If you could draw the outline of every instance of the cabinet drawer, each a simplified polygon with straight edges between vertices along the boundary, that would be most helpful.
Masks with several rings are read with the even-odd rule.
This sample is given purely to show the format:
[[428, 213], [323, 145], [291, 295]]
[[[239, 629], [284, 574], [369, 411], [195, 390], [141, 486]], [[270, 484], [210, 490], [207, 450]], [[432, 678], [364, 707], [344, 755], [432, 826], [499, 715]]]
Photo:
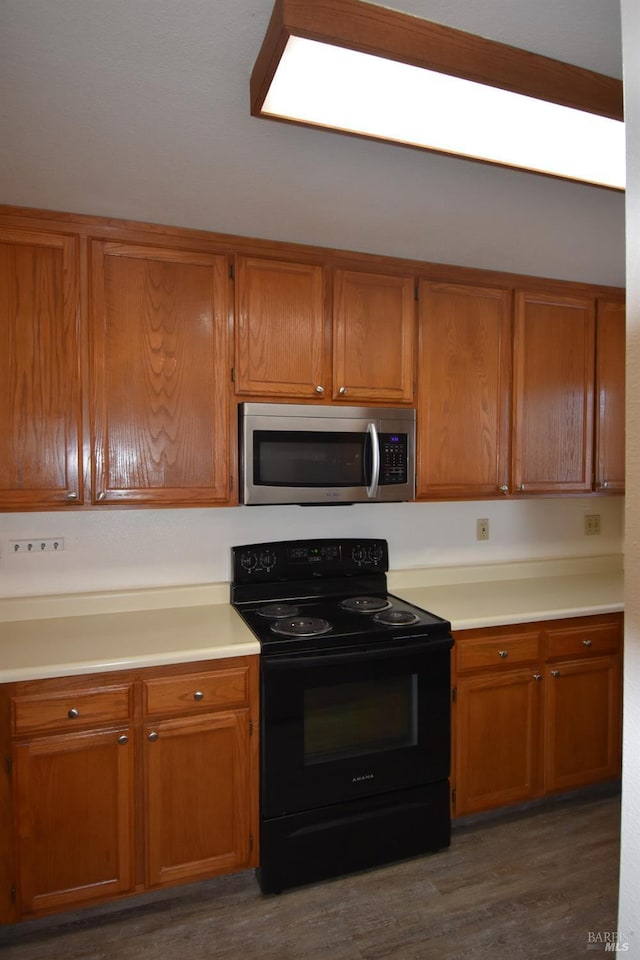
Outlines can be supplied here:
[[74, 727], [104, 723], [119, 723], [129, 720], [132, 714], [132, 684], [125, 684], [95, 689], [78, 690], [68, 689], [59, 692], [37, 695], [16, 696], [11, 698], [12, 730], [15, 736], [38, 730], [72, 730]]
[[242, 706], [248, 704], [248, 667], [238, 667], [224, 670], [219, 670], [146, 680], [143, 684], [143, 702], [146, 715], [158, 715], [166, 713], [183, 714]]
[[540, 653], [539, 635], [537, 631], [523, 635], [506, 635], [493, 637], [469, 639], [456, 639], [457, 655], [457, 669], [459, 673], [481, 668], [505, 666], [538, 660]]
[[604, 623], [606, 624], [583, 625], [571, 627], [553, 629], [546, 632], [546, 659], [563, 658], [575, 656], [598, 655], [617, 652], [620, 644], [620, 625], [616, 623]]

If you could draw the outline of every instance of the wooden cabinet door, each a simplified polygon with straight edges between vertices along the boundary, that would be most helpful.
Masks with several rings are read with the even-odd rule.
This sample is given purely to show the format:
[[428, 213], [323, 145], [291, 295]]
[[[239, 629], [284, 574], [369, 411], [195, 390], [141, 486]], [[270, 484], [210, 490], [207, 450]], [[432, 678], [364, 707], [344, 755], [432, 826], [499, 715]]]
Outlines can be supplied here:
[[14, 808], [16, 812], [16, 840], [20, 879], [18, 894], [20, 915], [24, 917], [107, 899], [134, 888], [133, 786], [134, 782], [134, 748], [130, 729], [124, 729], [43, 737], [14, 747]]
[[382, 401], [394, 404], [412, 402], [414, 397], [415, 331], [414, 281], [412, 277], [386, 275], [337, 269], [334, 276], [333, 346], [333, 398], [347, 402]]
[[320, 398], [330, 395], [327, 380], [327, 345], [325, 341], [325, 270], [319, 265], [237, 256], [236, 261], [235, 387], [238, 395], [256, 395], [268, 397]]
[[626, 346], [625, 305], [621, 302], [599, 300], [597, 306], [596, 347], [596, 467], [595, 486], [598, 491], [619, 493], [625, 490], [625, 350]]
[[0, 509], [39, 508], [82, 501], [80, 454], [81, 446], [81, 417], [79, 339], [79, 276], [78, 239], [72, 236], [1, 228], [0, 233]]
[[145, 727], [146, 837], [146, 885], [153, 887], [189, 881], [255, 865], [251, 841], [249, 739], [249, 716], [246, 710], [156, 722]]
[[455, 776], [456, 789], [455, 814], [461, 815], [526, 800], [540, 792], [540, 736], [541, 684], [535, 666], [459, 678], [457, 682], [456, 715]]
[[545, 791], [571, 789], [602, 780], [613, 779], [620, 775], [620, 709], [621, 699], [619, 658], [615, 655], [554, 663], [545, 667]]
[[516, 293], [514, 352], [513, 466], [512, 471], [514, 491], [524, 493], [569, 493], [590, 492], [592, 487], [595, 314], [593, 300], [582, 298], [553, 296], [520, 291]]
[[423, 282], [420, 288], [419, 313], [418, 406], [418, 438], [417, 497], [430, 499], [496, 496], [508, 492], [511, 370], [511, 343], [510, 292], [505, 290], [460, 285]]
[[93, 437], [95, 452], [93, 479], [93, 501], [170, 504], [227, 502], [230, 496], [229, 388], [230, 358], [228, 341], [229, 299], [228, 264], [225, 256], [97, 240], [92, 246], [92, 313]]

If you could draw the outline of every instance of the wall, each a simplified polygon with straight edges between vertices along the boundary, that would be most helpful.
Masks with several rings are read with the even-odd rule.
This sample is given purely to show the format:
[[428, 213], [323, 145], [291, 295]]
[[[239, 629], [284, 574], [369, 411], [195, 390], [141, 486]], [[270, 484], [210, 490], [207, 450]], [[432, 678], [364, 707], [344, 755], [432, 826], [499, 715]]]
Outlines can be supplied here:
[[[0, 79], [3, 130], [0, 139], [0, 198], [3, 202], [179, 225], [238, 234], [596, 283], [624, 285], [624, 195], [420, 151], [252, 118], [249, 113], [249, 76], [266, 30], [274, 0], [111, 0], [102, 3], [83, 0], [1, 0]], [[387, 5], [616, 76], [620, 64], [618, 0], [389, 0]]]
[[624, 730], [623, 741], [623, 786], [619, 931], [629, 946], [626, 956], [640, 959], [640, 784], [640, 605], [640, 426], [640, 7], [636, 0], [622, 0], [625, 107], [627, 134], [627, 169], [628, 183], [626, 195], [627, 267], [627, 491], [626, 523], [627, 529], [625, 611]]
[[[414, 567], [615, 553], [622, 551], [624, 498], [615, 497], [509, 501], [355, 505], [343, 507], [245, 507], [216, 509], [146, 510], [101, 509], [69, 512], [0, 515], [0, 597], [76, 592], [225, 581], [229, 579], [229, 546], [271, 540], [347, 535], [385, 537], [389, 542], [392, 569]], [[10, 539], [65, 537], [65, 550], [61, 554], [12, 555], [9, 544]], [[584, 535], [584, 514], [601, 514], [601, 536]], [[476, 518], [490, 519], [490, 541], [476, 541]]]

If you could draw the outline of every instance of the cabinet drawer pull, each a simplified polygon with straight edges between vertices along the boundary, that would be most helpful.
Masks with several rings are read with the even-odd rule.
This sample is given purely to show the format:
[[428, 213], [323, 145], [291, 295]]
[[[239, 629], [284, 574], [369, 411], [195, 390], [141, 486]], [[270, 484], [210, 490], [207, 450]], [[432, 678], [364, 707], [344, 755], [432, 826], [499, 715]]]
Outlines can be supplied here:
[[345, 395], [347, 391], [345, 386], [341, 386], [338, 391], [340, 395]]
[[499, 650], [497, 655], [501, 658], [507, 658], [508, 656], [508, 651], [506, 650]]
[[158, 739], [159, 735], [156, 731], [150, 731], [148, 735], [148, 740], [152, 742], [156, 741]]
[[199, 701], [203, 700], [204, 698], [204, 692], [198, 690], [194, 692], [193, 696], [194, 700]]
[[69, 719], [74, 719], [79, 717], [79, 710], [76, 708], [70, 708], [67, 715]]
[[498, 490], [504, 494], [506, 494], [510, 491], [508, 485], [504, 484], [499, 486]]
[[317, 385], [315, 389], [315, 392], [318, 394], [323, 394], [324, 392], [324, 387], [321, 385]]
[[535, 674], [534, 673], [533, 678], [535, 681], [540, 682], [542, 679], [542, 675], [540, 674]]
[[75, 491], [68, 491], [66, 495], [66, 499], [73, 501], [78, 499], [78, 493]]
[[127, 744], [129, 739], [127, 735], [125, 734], [121, 734], [117, 739], [118, 744], [123, 745]]
[[592, 646], [592, 640], [588, 639], [584, 639], [582, 642], [585, 647], [587, 647], [587, 648]]
[[551, 676], [555, 678], [558, 678], [560, 675], [560, 671], [556, 669], [551, 671]]

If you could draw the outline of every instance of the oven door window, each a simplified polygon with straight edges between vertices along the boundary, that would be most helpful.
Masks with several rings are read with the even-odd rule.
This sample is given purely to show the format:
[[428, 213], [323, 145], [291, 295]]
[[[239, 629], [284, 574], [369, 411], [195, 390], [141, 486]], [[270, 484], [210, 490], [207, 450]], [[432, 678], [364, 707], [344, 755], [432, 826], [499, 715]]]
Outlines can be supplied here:
[[371, 447], [369, 434], [365, 432], [319, 432], [297, 431], [255, 430], [253, 434], [253, 484], [260, 486], [309, 488], [334, 487], [365, 487], [371, 472]]
[[335, 760], [412, 747], [417, 744], [418, 696], [417, 674], [411, 674], [310, 688], [304, 692], [304, 764], [330, 763]]

